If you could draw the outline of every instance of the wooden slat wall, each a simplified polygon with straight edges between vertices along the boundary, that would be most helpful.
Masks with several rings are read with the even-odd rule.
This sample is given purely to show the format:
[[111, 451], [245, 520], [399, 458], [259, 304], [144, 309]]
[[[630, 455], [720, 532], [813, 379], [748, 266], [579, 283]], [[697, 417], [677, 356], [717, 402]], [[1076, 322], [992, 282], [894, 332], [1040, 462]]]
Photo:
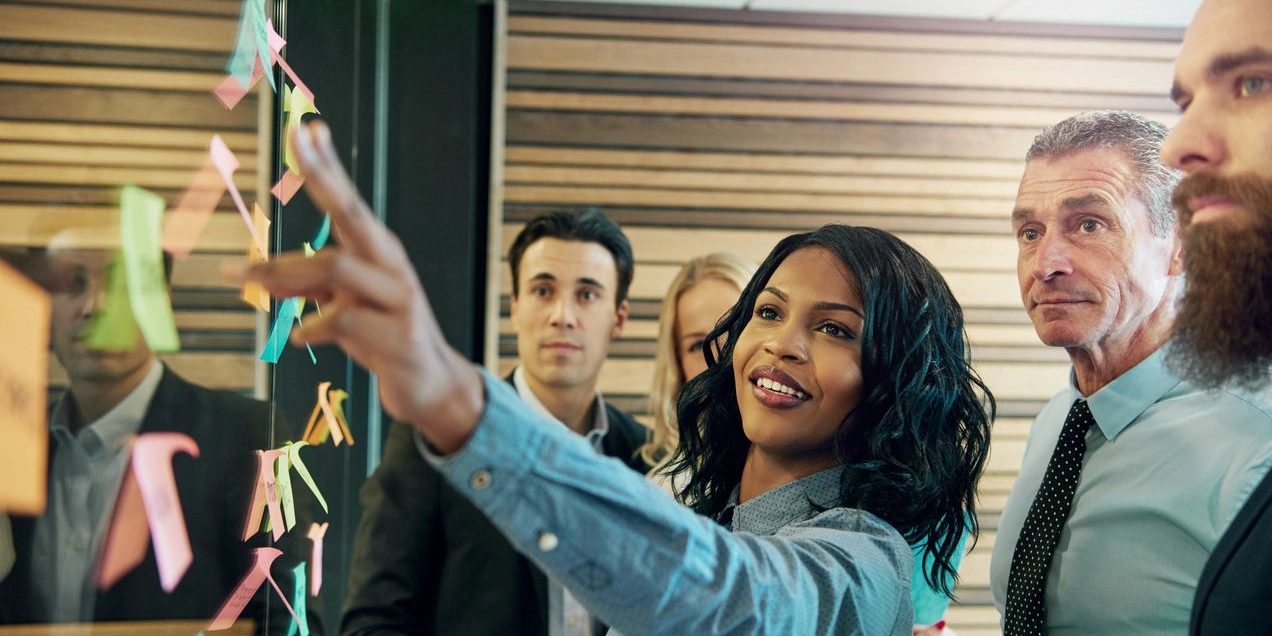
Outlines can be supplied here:
[[[162, 194], [171, 206], [204, 162], [212, 134], [221, 134], [241, 163], [235, 182], [249, 205], [263, 185], [261, 171], [258, 92], [251, 95], [229, 112], [209, 92], [223, 79], [226, 60], [234, 44], [241, 0], [58, 0], [45, 2], [0, 2], [0, 245], [41, 246], [64, 227], [104, 224], [115, 215], [114, 190], [129, 182]], [[201, 238], [195, 254], [174, 268], [174, 301], [183, 352], [165, 357], [175, 368], [197, 383], [251, 392], [257, 318], [217, 273], [222, 255], [245, 253], [250, 238], [228, 194]], [[60, 391], [66, 376], [54, 360], [50, 379], [52, 391]]]
[[[759, 261], [781, 236], [833, 222], [876, 226], [894, 232], [923, 252], [943, 271], [967, 312], [975, 364], [1000, 401], [990, 466], [981, 488], [982, 540], [964, 561], [959, 605], [950, 611], [951, 625], [963, 635], [998, 633], [998, 617], [988, 593], [989, 561], [999, 514], [1018, 468], [1031, 418], [1065, 380], [1069, 363], [1063, 352], [1040, 346], [1019, 302], [1009, 216], [1027, 145], [1041, 128], [1084, 109], [1124, 107], [1172, 124], [1174, 108], [1166, 96], [1179, 32], [909, 20], [554, 3], [513, 2], [505, 25], [503, 136], [494, 201], [502, 201], [503, 252], [526, 220], [545, 211], [583, 204], [598, 204], [623, 225], [634, 245], [633, 319], [603, 370], [601, 385], [608, 398], [644, 418], [660, 299], [681, 263], [698, 254], [725, 249]], [[515, 339], [506, 316], [511, 277], [504, 263], [499, 280], [502, 300], [488, 327], [497, 330], [501, 372], [515, 364]]]

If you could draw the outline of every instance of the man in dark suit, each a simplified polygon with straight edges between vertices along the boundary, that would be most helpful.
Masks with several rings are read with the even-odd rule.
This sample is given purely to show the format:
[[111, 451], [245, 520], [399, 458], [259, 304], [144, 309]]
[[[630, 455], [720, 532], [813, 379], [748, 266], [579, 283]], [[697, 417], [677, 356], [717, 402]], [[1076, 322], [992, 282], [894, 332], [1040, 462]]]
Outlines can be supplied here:
[[[116, 254], [111, 250], [71, 248], [49, 249], [46, 258], [62, 277], [44, 277], [52, 292], [51, 346], [65, 371], [69, 386], [50, 414], [49, 500], [41, 517], [12, 517], [12, 535], [16, 559], [12, 573], [0, 583], [0, 622], [16, 623], [183, 619], [210, 620], [253, 565], [253, 548], [268, 545], [263, 533], [244, 543], [242, 533], [257, 477], [256, 450], [275, 447], [288, 437], [286, 423], [266, 403], [193, 385], [159, 362], [139, 334], [133, 347], [117, 351], [90, 349], [85, 340], [89, 324], [103, 309], [107, 267]], [[171, 463], [193, 555], [192, 563], [170, 594], [162, 589], [152, 541], [143, 561], [103, 591], [96, 583], [98, 568], [114, 513], [115, 501], [130, 465], [129, 437], [159, 432], [177, 432], [189, 436], [199, 447], [199, 458], [177, 453]], [[311, 496], [296, 488], [298, 526], [275, 545], [284, 552], [270, 570], [284, 591], [293, 591], [291, 568], [311, 557], [304, 531], [312, 519]], [[258, 631], [285, 633], [291, 619], [266, 583], [242, 615], [257, 622]], [[310, 629], [322, 633], [318, 614], [309, 610]], [[264, 622], [268, 605], [270, 616], [268, 631]]]
[[[519, 555], [482, 513], [449, 485], [423, 460], [417, 447], [421, 442], [408, 426], [394, 425], [382, 461], [361, 492], [364, 512], [355, 540], [352, 571], [341, 630], [345, 635], [381, 632], [456, 634], [591, 634], [602, 629], [564, 589], [548, 580], [528, 559]], [[616, 459], [615, 470], [647, 470], [636, 453], [647, 437], [644, 427], [603, 400], [598, 390], [599, 373], [613, 339], [619, 335], [628, 315], [627, 291], [631, 281], [633, 264], [630, 244], [617, 225], [595, 208], [536, 217], [518, 234], [507, 257], [514, 277], [510, 313], [517, 336], [518, 366], [507, 378], [530, 408], [543, 412], [592, 442], [597, 451]]]
[[[1215, 387], [1232, 384], [1267, 388], [1272, 364], [1272, 200], [1272, 41], [1272, 4], [1265, 0], [1208, 0], [1202, 4], [1187, 31], [1178, 57], [1172, 94], [1183, 115], [1162, 148], [1163, 160], [1186, 173], [1174, 196], [1184, 240], [1187, 286], [1177, 320], [1173, 361], [1196, 385]], [[1272, 634], [1272, 486], [1272, 473], [1254, 489], [1217, 544], [1201, 574], [1193, 606], [1190, 630], [1191, 634]]]

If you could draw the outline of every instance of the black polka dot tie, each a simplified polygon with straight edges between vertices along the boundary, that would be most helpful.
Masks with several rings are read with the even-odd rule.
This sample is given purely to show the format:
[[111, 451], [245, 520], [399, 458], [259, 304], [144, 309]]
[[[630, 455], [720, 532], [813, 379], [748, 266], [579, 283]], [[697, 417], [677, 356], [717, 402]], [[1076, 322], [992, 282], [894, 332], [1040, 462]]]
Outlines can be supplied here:
[[1061, 533], [1069, 513], [1078, 482], [1086, 447], [1085, 434], [1095, 421], [1085, 400], [1077, 400], [1070, 410], [1036, 496], [1027, 514], [1013, 553], [1008, 580], [1003, 636], [1030, 636], [1046, 634], [1046, 610], [1044, 602], [1048, 574]]

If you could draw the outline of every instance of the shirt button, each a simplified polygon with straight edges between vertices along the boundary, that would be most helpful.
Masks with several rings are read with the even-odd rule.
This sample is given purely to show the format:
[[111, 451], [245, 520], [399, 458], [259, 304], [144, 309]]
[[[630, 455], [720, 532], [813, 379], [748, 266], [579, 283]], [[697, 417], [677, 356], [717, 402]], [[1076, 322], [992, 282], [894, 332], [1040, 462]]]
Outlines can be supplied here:
[[552, 552], [559, 544], [558, 537], [553, 533], [544, 531], [546, 532], [540, 532], [538, 536], [538, 546], [541, 552]]
[[487, 489], [490, 485], [492, 480], [492, 476], [489, 470], [485, 469], [481, 469], [473, 473], [469, 482], [471, 488], [478, 491]]

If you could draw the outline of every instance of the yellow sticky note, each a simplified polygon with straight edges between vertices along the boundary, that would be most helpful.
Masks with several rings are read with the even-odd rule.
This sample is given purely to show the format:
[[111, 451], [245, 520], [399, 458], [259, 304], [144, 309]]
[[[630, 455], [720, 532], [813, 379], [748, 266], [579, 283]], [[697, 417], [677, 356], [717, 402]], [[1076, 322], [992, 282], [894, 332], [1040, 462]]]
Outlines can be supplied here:
[[[268, 313], [270, 309], [270, 297], [267, 291], [256, 282], [246, 282], [241, 293], [241, 298], [246, 302], [261, 311]], [[253, 204], [253, 216], [254, 226], [259, 236], [267, 236], [270, 223], [257, 203]], [[249, 262], [268, 261], [268, 254], [262, 254], [255, 241], [249, 245], [248, 256]]]
[[160, 196], [132, 185], [122, 188], [120, 199], [121, 225], [124, 262], [131, 308], [140, 330], [151, 350], [158, 352], [170, 352], [179, 350], [179, 342], [164, 270], [161, 243], [161, 226], [165, 202]]
[[[290, 139], [290, 131], [301, 125], [303, 115], [319, 112], [304, 91], [291, 89], [285, 86], [284, 95], [285, 108], [289, 112], [283, 139]], [[284, 164], [296, 174], [300, 174], [299, 166], [295, 159], [290, 142], [284, 145]]]
[[29, 515], [42, 514], [46, 503], [47, 455], [46, 393], [47, 387], [50, 315], [50, 298], [44, 290], [8, 265], [0, 261], [0, 342], [0, 431], [0, 510]]

